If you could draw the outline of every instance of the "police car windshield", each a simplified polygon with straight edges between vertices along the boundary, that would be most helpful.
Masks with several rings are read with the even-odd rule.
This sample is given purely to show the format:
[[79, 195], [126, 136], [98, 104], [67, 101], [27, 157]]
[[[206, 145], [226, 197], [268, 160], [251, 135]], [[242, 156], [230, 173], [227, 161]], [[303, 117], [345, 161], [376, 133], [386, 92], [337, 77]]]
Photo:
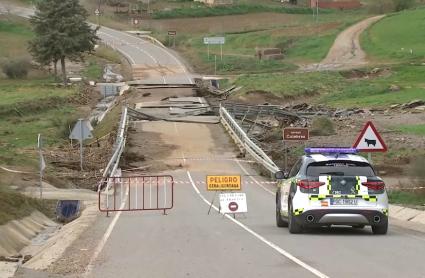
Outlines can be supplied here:
[[370, 177], [375, 175], [373, 168], [367, 163], [362, 162], [344, 161], [327, 161], [323, 162], [314, 162], [309, 164], [307, 168], [306, 175], [308, 176], [315, 177], [327, 175], [334, 176], [365, 176]]

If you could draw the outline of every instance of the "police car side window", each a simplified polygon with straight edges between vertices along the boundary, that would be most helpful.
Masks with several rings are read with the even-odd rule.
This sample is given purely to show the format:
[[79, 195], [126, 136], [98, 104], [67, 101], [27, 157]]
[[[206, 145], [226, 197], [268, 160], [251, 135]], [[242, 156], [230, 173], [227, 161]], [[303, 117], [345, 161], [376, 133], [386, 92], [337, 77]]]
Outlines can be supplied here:
[[302, 160], [300, 158], [295, 164], [291, 170], [289, 174], [289, 177], [293, 177], [297, 175], [300, 169], [302, 164]]

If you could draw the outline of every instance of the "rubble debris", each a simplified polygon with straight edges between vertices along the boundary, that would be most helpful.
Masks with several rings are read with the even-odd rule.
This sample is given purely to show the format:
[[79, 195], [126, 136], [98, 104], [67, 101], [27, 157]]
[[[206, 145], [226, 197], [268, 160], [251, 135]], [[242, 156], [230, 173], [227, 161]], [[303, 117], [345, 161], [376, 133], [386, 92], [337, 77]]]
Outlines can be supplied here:
[[414, 108], [425, 105], [425, 101], [421, 100], [415, 100], [411, 101], [402, 105], [401, 104], [401, 109], [409, 109]]
[[19, 262], [20, 258], [10, 257], [0, 256], [0, 261], [7, 262], [11, 262], [15, 263]]
[[30, 260], [31, 258], [32, 260], [32, 255], [26, 255], [23, 257], [22, 264], [24, 264]]
[[392, 84], [392, 85], [389, 86], [388, 90], [391, 92], [397, 92], [401, 90], [401, 87], [397, 85]]
[[204, 98], [200, 97], [169, 97], [160, 101], [139, 103], [136, 104], [134, 109], [129, 109], [129, 115], [138, 120], [159, 120], [181, 122], [199, 122], [211, 124], [219, 123], [219, 119], [213, 112], [212, 108]]
[[119, 74], [113, 72], [113, 65], [107, 64], [104, 69], [103, 79], [107, 82], [122, 82], [123, 80], [123, 76]]

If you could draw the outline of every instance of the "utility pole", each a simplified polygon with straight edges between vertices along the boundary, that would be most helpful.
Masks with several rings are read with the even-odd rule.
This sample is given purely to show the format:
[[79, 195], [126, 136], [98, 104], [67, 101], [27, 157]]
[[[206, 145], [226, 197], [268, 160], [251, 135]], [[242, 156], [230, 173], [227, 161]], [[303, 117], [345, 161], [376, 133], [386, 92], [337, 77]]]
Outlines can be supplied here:
[[319, 18], [319, 0], [316, 0], [316, 22], [318, 22]]
[[217, 55], [214, 56], [215, 72], [214, 70], [216, 76], [217, 72]]

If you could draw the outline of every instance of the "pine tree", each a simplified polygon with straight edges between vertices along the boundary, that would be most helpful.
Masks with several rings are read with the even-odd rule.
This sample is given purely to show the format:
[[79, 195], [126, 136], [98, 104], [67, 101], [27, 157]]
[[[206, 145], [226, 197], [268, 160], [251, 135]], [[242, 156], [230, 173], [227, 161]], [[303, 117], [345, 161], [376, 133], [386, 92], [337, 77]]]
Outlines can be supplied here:
[[65, 60], [68, 59], [72, 61], [83, 61], [85, 53], [91, 53], [98, 39], [96, 35], [97, 29], [93, 29], [87, 22], [88, 12], [80, 5], [78, 0], [45, 0], [36, 2], [36, 13], [30, 20], [36, 35], [29, 45], [29, 49], [36, 61], [43, 65], [54, 64], [56, 69], [56, 62], [61, 61], [63, 83], [66, 84], [66, 75]]

